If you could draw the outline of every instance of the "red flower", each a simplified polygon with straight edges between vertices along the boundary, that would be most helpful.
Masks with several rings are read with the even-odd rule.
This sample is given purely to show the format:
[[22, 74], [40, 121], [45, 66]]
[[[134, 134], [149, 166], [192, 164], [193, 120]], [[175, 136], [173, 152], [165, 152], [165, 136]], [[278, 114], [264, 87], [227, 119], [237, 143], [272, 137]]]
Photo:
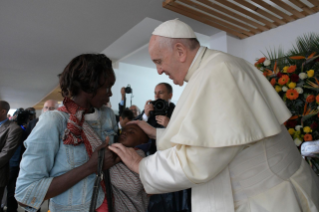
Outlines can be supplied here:
[[296, 124], [297, 126], [297, 121], [295, 120], [288, 120], [286, 124], [287, 128], [295, 128]]
[[314, 122], [310, 125], [311, 129], [315, 130], [313, 129], [317, 129], [318, 125], [316, 122]]
[[287, 89], [286, 96], [287, 98], [291, 100], [296, 100], [299, 96], [299, 94], [296, 89], [289, 89], [288, 91]]
[[313, 139], [311, 134], [305, 134], [304, 137], [304, 141], [312, 141]]
[[315, 101], [315, 96], [314, 95], [310, 95], [306, 98], [306, 102], [311, 103]]
[[277, 75], [278, 78], [281, 78], [283, 75], [280, 71]]
[[274, 78], [272, 78], [270, 82], [273, 87], [276, 83], [276, 79]]
[[280, 85], [284, 85], [288, 83], [289, 79], [289, 76], [288, 75], [284, 75], [280, 78], [279, 78], [278, 82]]
[[264, 57], [262, 58], [260, 58], [257, 62], [258, 64], [262, 63], [267, 59]]
[[296, 65], [292, 65], [288, 68], [287, 73], [291, 73], [295, 72], [296, 68], [297, 68]]
[[296, 74], [292, 74], [290, 78], [292, 82], [298, 82], [299, 78], [300, 77]]
[[[319, 95], [317, 95], [316, 97], [316, 101], [319, 105]], [[319, 113], [318, 116], [319, 118]]]

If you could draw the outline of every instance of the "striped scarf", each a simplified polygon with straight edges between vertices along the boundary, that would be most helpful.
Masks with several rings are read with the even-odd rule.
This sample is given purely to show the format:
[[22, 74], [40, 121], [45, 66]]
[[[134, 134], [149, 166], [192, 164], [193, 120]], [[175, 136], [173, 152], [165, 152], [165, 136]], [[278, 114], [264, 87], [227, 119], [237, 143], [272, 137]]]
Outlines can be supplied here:
[[[84, 143], [88, 155], [91, 159], [93, 152], [98, 146], [102, 144], [102, 142], [98, 135], [94, 131], [85, 121], [84, 116], [87, 112], [87, 109], [83, 108], [78, 105], [72, 100], [66, 97], [63, 101], [63, 106], [58, 108], [59, 111], [69, 114], [69, 118], [67, 122], [67, 126], [64, 133], [63, 138], [63, 143], [66, 145], [72, 145], [76, 146], [82, 143]], [[101, 185], [105, 194], [106, 194], [105, 184], [102, 179]]]

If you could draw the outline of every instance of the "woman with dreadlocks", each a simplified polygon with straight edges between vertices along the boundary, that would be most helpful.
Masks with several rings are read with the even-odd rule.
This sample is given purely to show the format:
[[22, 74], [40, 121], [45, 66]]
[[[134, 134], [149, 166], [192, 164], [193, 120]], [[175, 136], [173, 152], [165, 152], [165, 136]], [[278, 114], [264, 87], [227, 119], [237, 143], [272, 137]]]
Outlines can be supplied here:
[[[103, 170], [107, 170], [119, 160], [106, 146], [108, 142], [112, 143], [117, 129], [117, 125], [113, 111], [109, 108], [104, 106], [112, 95], [111, 89], [115, 81], [115, 76], [110, 59], [101, 54], [85, 54], [76, 57], [70, 62], [59, 76], [62, 94], [64, 98], [63, 105], [58, 110], [45, 113], [41, 115], [39, 121], [25, 143], [26, 150], [20, 165], [21, 168], [17, 183], [15, 196], [20, 205], [28, 211], [36, 211], [46, 199], [50, 199], [50, 212], [63, 211], [89, 211], [98, 164], [98, 150], [105, 148], [105, 154]], [[97, 191], [96, 211], [108, 211], [105, 184], [103, 180]]]

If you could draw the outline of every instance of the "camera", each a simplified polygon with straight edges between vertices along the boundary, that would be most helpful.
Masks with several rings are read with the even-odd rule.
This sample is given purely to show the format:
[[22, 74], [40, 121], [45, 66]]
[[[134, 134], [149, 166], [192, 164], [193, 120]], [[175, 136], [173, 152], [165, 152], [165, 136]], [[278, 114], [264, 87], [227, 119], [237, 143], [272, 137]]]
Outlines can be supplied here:
[[152, 104], [153, 104], [154, 110], [149, 112], [151, 116], [162, 115], [167, 115], [169, 106], [169, 103], [166, 101], [162, 99], [158, 99], [154, 101], [149, 102]]
[[125, 93], [129, 94], [132, 93], [132, 89], [130, 85], [128, 85], [125, 89]]

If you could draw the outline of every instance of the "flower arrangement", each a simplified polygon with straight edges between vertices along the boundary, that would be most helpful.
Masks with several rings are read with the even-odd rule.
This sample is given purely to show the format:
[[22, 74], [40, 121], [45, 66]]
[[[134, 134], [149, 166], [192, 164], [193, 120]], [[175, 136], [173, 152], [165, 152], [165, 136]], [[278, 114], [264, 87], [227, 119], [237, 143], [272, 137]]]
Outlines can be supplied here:
[[[278, 53], [268, 53], [268, 56], [257, 59], [255, 65], [269, 81], [274, 88], [283, 100], [292, 114], [292, 116], [285, 124], [297, 147], [300, 147], [303, 142], [310, 141], [319, 140], [319, 35], [314, 34], [310, 34], [298, 38], [296, 46], [285, 55], [281, 49]], [[319, 174], [319, 160], [313, 169]]]

